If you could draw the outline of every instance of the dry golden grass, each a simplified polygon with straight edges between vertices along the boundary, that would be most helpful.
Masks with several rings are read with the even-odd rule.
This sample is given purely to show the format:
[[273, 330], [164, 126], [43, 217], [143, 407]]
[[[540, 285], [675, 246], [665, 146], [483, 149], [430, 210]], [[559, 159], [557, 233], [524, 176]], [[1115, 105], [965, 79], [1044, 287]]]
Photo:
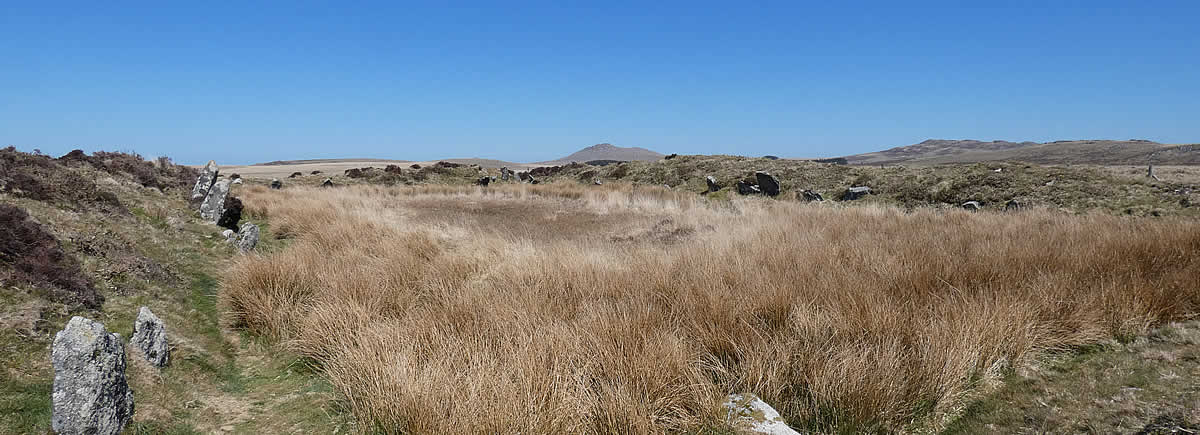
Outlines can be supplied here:
[[656, 188], [548, 186], [303, 189], [272, 191], [253, 186], [242, 193], [250, 215], [269, 218], [273, 232], [295, 238], [282, 252], [241, 258], [223, 282], [221, 297], [230, 323], [283, 341], [318, 362], [364, 424], [389, 432], [652, 433], [722, 427], [721, 398], [731, 392], [754, 392], [778, 409], [792, 425], [823, 431], [937, 429], [1007, 370], [1044, 352], [1137, 334], [1164, 320], [1191, 317], [1200, 309], [1200, 222], [1181, 219], [1132, 219], [1101, 215], [1071, 216], [1038, 210], [1014, 214], [924, 211], [806, 204], [757, 199], [707, 204], [694, 196]]

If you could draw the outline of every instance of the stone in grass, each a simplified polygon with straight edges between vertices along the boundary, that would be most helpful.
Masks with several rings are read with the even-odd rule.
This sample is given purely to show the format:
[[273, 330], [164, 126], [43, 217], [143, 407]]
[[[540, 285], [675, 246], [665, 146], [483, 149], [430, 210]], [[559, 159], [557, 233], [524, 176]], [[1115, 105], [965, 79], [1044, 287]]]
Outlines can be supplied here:
[[134, 400], [125, 375], [126, 364], [123, 344], [120, 335], [107, 332], [102, 324], [86, 318], [76, 316], [71, 319], [63, 330], [57, 333], [52, 345], [51, 356], [54, 373], [52, 396], [52, 429], [59, 434], [118, 434], [130, 420], [134, 412]]
[[979, 202], [975, 201], [968, 201], [964, 203], [963, 202], [962, 206], [965, 210], [976, 211], [981, 210], [982, 206]]
[[714, 176], [706, 176], [707, 192], [711, 193], [712, 192], [718, 192], [721, 188]]
[[759, 171], [754, 173], [757, 185], [758, 185], [763, 193], [769, 196], [777, 196], [780, 192], [780, 186], [777, 180], [768, 173]]
[[141, 351], [145, 358], [156, 367], [165, 367], [169, 362], [169, 356], [170, 352], [164, 322], [146, 307], [141, 307], [135, 322], [133, 334], [131, 338], [131, 346]]
[[236, 242], [240, 252], [245, 253], [252, 251], [255, 248], [260, 236], [260, 228], [256, 225], [248, 222], [243, 224], [238, 234]]
[[209, 222], [216, 223], [219, 219], [225, 208], [225, 204], [230, 190], [230, 180], [220, 180], [213, 185], [199, 210], [201, 218]]
[[204, 201], [213, 185], [216, 182], [219, 170], [215, 161], [210, 160], [205, 166], [198, 177], [197, 181], [192, 190], [190, 200], [194, 206]]
[[727, 397], [723, 405], [727, 413], [728, 422], [740, 433], [778, 435], [799, 435], [799, 433], [789, 427], [776, 410], [753, 394], [732, 394]]

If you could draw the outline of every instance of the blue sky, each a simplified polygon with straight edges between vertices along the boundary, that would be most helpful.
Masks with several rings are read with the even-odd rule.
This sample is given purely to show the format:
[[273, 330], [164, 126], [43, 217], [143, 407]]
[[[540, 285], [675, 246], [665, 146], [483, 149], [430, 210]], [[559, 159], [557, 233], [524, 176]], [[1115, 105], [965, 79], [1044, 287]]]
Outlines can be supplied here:
[[246, 163], [297, 158], [372, 157], [418, 160], [459, 157], [533, 161], [552, 159], [599, 142], [645, 147], [666, 153], [765, 155], [812, 157], [844, 155], [915, 143], [928, 138], [1043, 141], [1080, 138], [1149, 139], [1172, 144], [1200, 141], [1200, 1], [1069, 1], [995, 2], [979, 7], [963, 2], [719, 2], [695, 0], [684, 2], [460, 2], [456, 4], [395, 2], [6, 2], [0, 6], [0, 144], [58, 155], [75, 148], [136, 151], [148, 156], [169, 155], [182, 162]]

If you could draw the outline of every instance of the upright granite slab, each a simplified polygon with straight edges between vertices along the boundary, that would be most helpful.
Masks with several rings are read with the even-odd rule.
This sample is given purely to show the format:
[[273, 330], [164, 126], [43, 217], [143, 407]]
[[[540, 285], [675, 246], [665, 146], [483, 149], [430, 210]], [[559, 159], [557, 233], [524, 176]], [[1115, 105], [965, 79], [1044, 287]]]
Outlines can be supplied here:
[[211, 159], [202, 170], [192, 191], [190, 199], [193, 205], [198, 204], [204, 201], [217, 179], [219, 171], [216, 162]]
[[71, 319], [63, 330], [57, 333], [52, 345], [51, 356], [54, 373], [52, 396], [52, 428], [58, 434], [118, 434], [130, 420], [134, 412], [133, 394], [128, 385], [125, 374], [126, 365], [123, 345], [120, 335], [113, 333], [108, 333], [103, 325], [90, 319], [77, 316]]
[[199, 212], [202, 219], [215, 223], [218, 221], [224, 210], [225, 203], [230, 189], [230, 180], [222, 180], [215, 183], [212, 187], [200, 208]]

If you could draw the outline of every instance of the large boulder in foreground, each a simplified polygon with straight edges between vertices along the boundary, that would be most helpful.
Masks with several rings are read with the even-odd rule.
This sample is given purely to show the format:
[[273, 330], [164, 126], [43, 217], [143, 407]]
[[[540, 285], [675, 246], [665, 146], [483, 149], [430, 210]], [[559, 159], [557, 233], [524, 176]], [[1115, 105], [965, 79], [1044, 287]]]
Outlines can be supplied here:
[[169, 362], [170, 351], [165, 326], [161, 319], [143, 305], [140, 309], [135, 322], [133, 334], [130, 342], [131, 346], [140, 351], [147, 360], [156, 367], [165, 367]]
[[756, 182], [762, 192], [769, 196], [777, 196], [780, 192], [780, 186], [777, 180], [767, 172], [754, 172]]
[[216, 223], [224, 211], [225, 203], [229, 193], [230, 187], [230, 180], [221, 180], [214, 184], [206, 197], [199, 210], [201, 218], [212, 223]]
[[214, 160], [210, 160], [205, 166], [198, 177], [197, 181], [192, 190], [190, 200], [193, 205], [198, 204], [205, 200], [210, 190], [216, 181], [218, 174], [218, 168]]
[[119, 334], [108, 333], [103, 325], [92, 320], [77, 316], [71, 319], [63, 330], [57, 333], [53, 342], [51, 357], [54, 370], [52, 397], [52, 428], [58, 434], [118, 434], [130, 420], [134, 412], [134, 399], [125, 376], [126, 365], [123, 345]]
[[729, 424], [734, 427], [737, 433], [750, 434], [790, 435], [800, 435], [796, 431], [790, 428], [776, 410], [753, 394], [732, 394], [726, 398], [723, 406], [726, 411]]

